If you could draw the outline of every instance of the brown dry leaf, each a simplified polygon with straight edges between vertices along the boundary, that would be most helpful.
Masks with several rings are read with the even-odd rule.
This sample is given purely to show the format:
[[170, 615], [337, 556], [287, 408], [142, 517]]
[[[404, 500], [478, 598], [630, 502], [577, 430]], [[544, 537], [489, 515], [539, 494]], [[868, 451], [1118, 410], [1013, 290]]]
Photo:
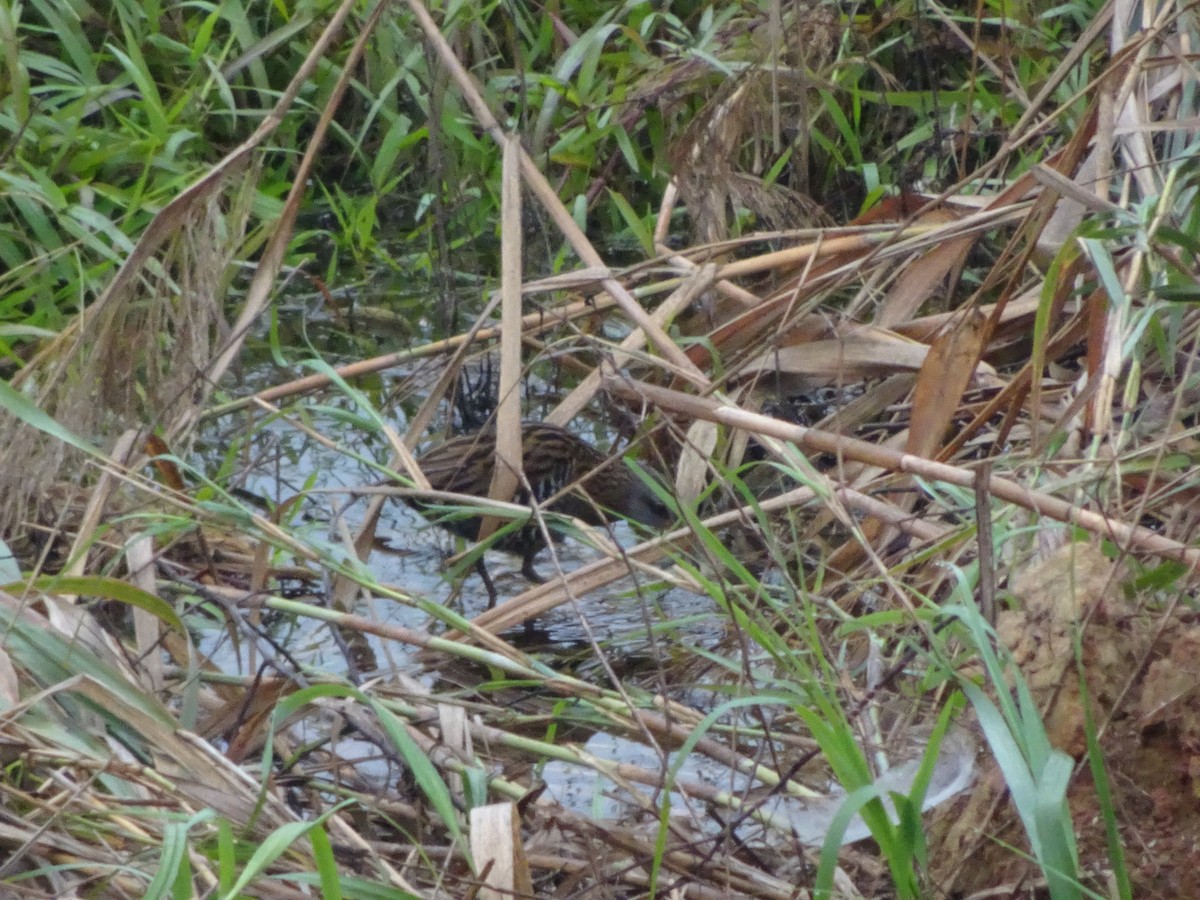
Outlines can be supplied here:
[[678, 465], [675, 487], [677, 496], [683, 505], [693, 504], [707, 484], [709, 473], [709, 463], [716, 448], [719, 432], [718, 426], [714, 423], [696, 419], [689, 428]]
[[[930, 349], [928, 345], [909, 340], [887, 330], [866, 326], [830, 340], [818, 340], [780, 348], [761, 355], [747, 364], [738, 376], [770, 374], [798, 376], [812, 387], [851, 383], [889, 376], [898, 372], [917, 371], [925, 364]], [[989, 382], [996, 377], [994, 369], [985, 363], [979, 363], [967, 375]]]
[[185, 483], [176, 463], [168, 458], [172, 451], [168, 444], [157, 435], [150, 435], [145, 438], [143, 445], [143, 451], [153, 458], [153, 464], [163, 484], [183, 498], [187, 497]]
[[254, 683], [253, 687], [235, 701], [231, 702], [204, 720], [197, 730], [202, 737], [209, 739], [224, 737], [228, 742], [227, 758], [235, 762], [241, 761], [246, 755], [262, 746], [267, 726], [276, 706], [283, 697], [294, 692], [295, 686], [290, 680], [278, 678], [267, 678]]
[[[991, 339], [993, 345], [998, 339], [1015, 336], [1027, 336], [1041, 303], [1041, 285], [1010, 300], [1000, 308], [994, 303], [975, 307], [992, 321], [993, 333]], [[914, 340], [929, 342], [943, 329], [961, 315], [961, 311], [956, 311], [933, 314], [895, 325], [891, 330]]]
[[[1038, 233], [1036, 243], [1036, 259], [1040, 265], [1049, 265], [1074, 235], [1085, 214], [1099, 202], [1101, 197], [1107, 195], [1108, 187], [1106, 183], [1097, 184], [1098, 162], [1101, 154], [1111, 154], [1110, 147], [1096, 146], [1079, 166], [1073, 179], [1068, 178], [1052, 166], [1038, 165], [1034, 176], [1061, 195], [1049, 219]], [[1090, 197], [1077, 193], [1078, 189], [1072, 190], [1074, 185], [1098, 185]], [[1056, 174], [1058, 178], [1051, 181]]]
[[923, 364], [916, 384], [906, 452], [933, 459], [960, 404], [982, 352], [986, 331], [986, 322], [982, 313], [973, 310], [935, 339]]
[[[911, 263], [899, 274], [880, 307], [875, 319], [876, 326], [890, 328], [910, 320], [927, 300], [934, 296], [949, 281], [951, 285], [957, 282], [969, 252], [978, 239], [975, 234], [940, 242]], [[935, 209], [918, 218], [920, 224], [936, 224], [956, 221], [958, 217], [947, 209]]]
[[[912, 416], [906, 435], [896, 435], [886, 440], [885, 445], [903, 440], [906, 453], [934, 459], [979, 361], [986, 332], [986, 320], [982, 313], [975, 311], [962, 316], [935, 339], [932, 346], [916, 345], [925, 355], [915, 387]], [[896, 534], [896, 529], [877, 519], [868, 519], [861, 524], [862, 540], [852, 539], [843, 544], [831, 559], [831, 565], [846, 571], [861, 561], [865, 553], [863, 543], [876, 547], [886, 547]], [[904, 490], [913, 481], [908, 476], [893, 480], [891, 489], [899, 493], [894, 506], [901, 511], [912, 511], [917, 493]], [[881, 470], [869, 469], [858, 474], [856, 484], [861, 487], [866, 480], [875, 477]]]
[[[770, 330], [779, 330], [778, 320], [815, 293], [824, 276], [852, 260], [866, 255], [879, 239], [864, 243], [855, 239], [851, 257], [844, 254], [851, 238], [826, 238], [811, 247], [820, 254], [818, 261], [766, 300], [740, 312], [731, 318], [716, 317], [717, 327], [707, 334], [707, 340], [693, 344], [686, 352], [689, 359], [698, 366], [712, 366], [714, 350], [722, 356], [760, 344]], [[781, 266], [780, 272], [786, 270], [787, 259], [770, 254], [764, 257], [740, 261], [717, 269], [717, 279], [727, 279], [738, 274], [748, 274], [759, 269], [742, 270], [741, 264], [761, 262]], [[789, 334], [796, 329], [804, 333], [824, 332], [829, 329], [823, 317], [808, 315], [783, 326]], [[685, 326], [685, 333], [694, 333], [695, 320], [690, 327]], [[803, 257], [794, 257], [798, 263], [803, 261]]]

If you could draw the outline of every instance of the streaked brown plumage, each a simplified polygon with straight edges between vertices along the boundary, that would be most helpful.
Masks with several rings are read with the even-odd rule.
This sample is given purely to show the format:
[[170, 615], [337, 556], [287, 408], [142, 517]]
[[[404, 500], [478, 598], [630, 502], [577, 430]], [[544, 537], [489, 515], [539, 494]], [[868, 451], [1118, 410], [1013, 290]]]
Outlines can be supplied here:
[[[540, 505], [569, 487], [544, 510], [573, 517], [597, 526], [612, 520], [612, 513], [660, 530], [674, 520], [669, 509], [623, 461], [617, 460], [596, 472], [610, 458], [573, 434], [561, 428], [541, 423], [522, 423], [523, 467], [534, 497]], [[434, 490], [486, 497], [491, 483], [495, 461], [494, 435], [490, 428], [452, 438], [419, 457], [419, 463]], [[523, 557], [522, 573], [532, 581], [543, 581], [532, 566], [535, 556], [546, 544], [539, 523], [532, 522], [500, 538], [491, 546]], [[441, 526], [471, 541], [477, 538], [481, 517], [472, 516], [438, 521]], [[480, 560], [479, 570], [494, 604], [494, 588]], [[514, 502], [529, 505], [529, 491], [519, 487]], [[413, 500], [413, 504], [424, 513], [426, 504]]]

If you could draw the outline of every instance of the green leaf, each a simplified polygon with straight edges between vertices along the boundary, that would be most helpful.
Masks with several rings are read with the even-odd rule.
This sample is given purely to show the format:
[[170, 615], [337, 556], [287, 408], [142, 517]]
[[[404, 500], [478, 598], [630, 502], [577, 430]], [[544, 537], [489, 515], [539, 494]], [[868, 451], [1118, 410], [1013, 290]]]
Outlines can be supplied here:
[[651, 229], [636, 212], [623, 195], [609, 188], [608, 195], [642, 248], [647, 257], [654, 257], [653, 237]]
[[[320, 697], [350, 697], [371, 708], [381, 725], [408, 766], [417, 784], [454, 837], [459, 838], [462, 834], [454, 804], [448, 788], [429, 759], [408, 734], [403, 724], [386, 707], [356, 688], [335, 684], [320, 684], [298, 691], [282, 700], [275, 708], [273, 722], [284, 722], [292, 712]], [[264, 754], [264, 765], [270, 765], [269, 754]]]
[[103, 576], [69, 576], [47, 575], [25, 582], [17, 582], [6, 585], [2, 589], [12, 593], [22, 593], [29, 590], [58, 594], [69, 594], [100, 597], [120, 602], [150, 613], [180, 633], [186, 633], [183, 623], [172, 607], [160, 598], [122, 580]]
[[105, 461], [106, 457], [100, 450], [76, 436], [14, 389], [6, 380], [0, 380], [0, 406], [15, 417], [61, 441], [80, 450], [97, 459]]

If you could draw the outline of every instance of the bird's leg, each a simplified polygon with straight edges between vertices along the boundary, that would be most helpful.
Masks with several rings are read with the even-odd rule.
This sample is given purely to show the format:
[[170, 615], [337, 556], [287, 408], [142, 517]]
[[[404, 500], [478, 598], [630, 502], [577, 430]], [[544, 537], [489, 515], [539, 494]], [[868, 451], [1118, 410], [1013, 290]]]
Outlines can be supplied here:
[[497, 597], [496, 589], [486, 568], [482, 555], [475, 563], [475, 569], [480, 576], [488, 593], [488, 600], [487, 609], [490, 610], [496, 605]]
[[536, 548], [531, 551], [527, 551], [523, 556], [523, 563], [521, 571], [522, 575], [529, 581], [533, 583], [540, 584], [546, 583], [546, 579], [541, 576], [534, 568], [534, 559], [539, 548]]

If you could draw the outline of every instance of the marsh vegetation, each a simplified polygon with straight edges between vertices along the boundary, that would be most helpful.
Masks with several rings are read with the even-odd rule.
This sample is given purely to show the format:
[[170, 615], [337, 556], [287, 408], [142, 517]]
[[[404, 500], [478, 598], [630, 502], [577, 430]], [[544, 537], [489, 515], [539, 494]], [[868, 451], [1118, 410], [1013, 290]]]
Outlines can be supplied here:
[[[1196, 509], [1200, 99], [1189, 49], [1200, 37], [1192, 6], [1053, 5], [589, 3], [107, 3], [0, 0], [0, 557], [2, 888], [31, 896], [796, 897], [1185, 896], [1197, 868]], [[579, 466], [545, 471], [546, 449], [521, 422], [545, 423]], [[435, 478], [456, 447], [476, 478]], [[474, 573], [482, 559], [495, 582], [496, 606]]]

